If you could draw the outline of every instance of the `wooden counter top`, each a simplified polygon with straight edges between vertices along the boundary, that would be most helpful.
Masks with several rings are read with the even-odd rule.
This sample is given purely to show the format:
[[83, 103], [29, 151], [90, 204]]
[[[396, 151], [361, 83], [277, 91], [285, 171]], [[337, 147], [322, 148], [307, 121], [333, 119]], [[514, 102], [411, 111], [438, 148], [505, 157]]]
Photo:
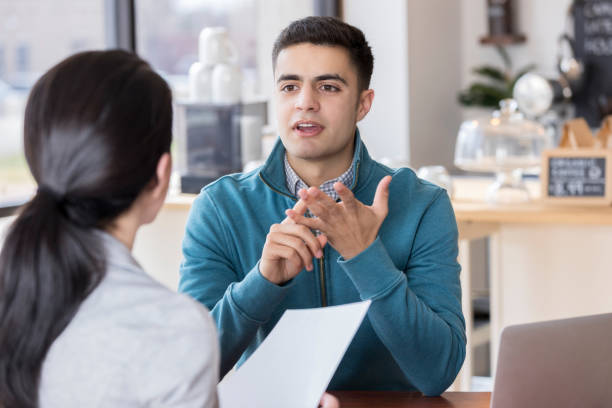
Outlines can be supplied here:
[[523, 223], [540, 224], [573, 224], [612, 225], [612, 207], [594, 206], [589, 207], [581, 206], [571, 206], [551, 205], [536, 201], [531, 203], [512, 206], [508, 205], [502, 206], [493, 206], [485, 203], [463, 202], [452, 201], [457, 222]]
[[485, 202], [486, 189], [492, 182], [492, 178], [478, 177], [455, 177], [453, 181], [454, 193], [452, 202], [456, 218], [458, 223], [474, 222], [483, 223], [520, 223], [543, 224], [573, 224], [612, 225], [612, 206], [591, 205], [593, 206], [552, 204], [543, 202], [540, 197], [540, 186], [538, 180], [527, 180], [526, 185], [533, 199], [532, 202], [508, 205], [492, 205]]
[[[528, 180], [527, 186], [534, 200], [530, 203], [511, 205], [491, 205], [484, 202], [485, 192], [492, 179], [481, 177], [457, 177], [453, 179], [454, 193], [452, 201], [458, 223], [517, 223], [550, 224], [612, 225], [612, 206], [581, 206], [550, 204], [543, 203], [539, 197], [539, 182], [535, 180]], [[163, 208], [170, 210], [188, 210], [196, 196], [188, 194], [169, 195]]]

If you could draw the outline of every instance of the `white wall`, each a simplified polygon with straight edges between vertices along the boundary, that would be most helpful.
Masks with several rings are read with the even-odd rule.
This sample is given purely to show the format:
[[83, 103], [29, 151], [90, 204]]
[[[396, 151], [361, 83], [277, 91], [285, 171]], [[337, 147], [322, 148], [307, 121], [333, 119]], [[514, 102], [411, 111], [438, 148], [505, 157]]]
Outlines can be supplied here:
[[410, 121], [409, 126], [410, 164], [414, 169], [426, 165], [442, 164], [448, 168], [452, 166], [456, 133], [461, 120], [461, 112], [456, 101], [456, 96], [461, 84], [461, 76], [460, 72], [461, 60], [461, 2], [446, 0], [409, 0], [408, 21], [409, 93]]
[[344, 20], [362, 30], [373, 50], [375, 60], [371, 87], [375, 92], [374, 102], [370, 113], [359, 125], [362, 136], [371, 154], [376, 158], [389, 158], [395, 161], [406, 161], [409, 157], [409, 127], [408, 84], [408, 49], [406, 43], [407, 35], [408, 3], [402, 0], [385, 0], [383, 5], [379, 2], [368, 0], [345, 0], [343, 6]]
[[[361, 125], [368, 148], [376, 158], [388, 157], [396, 161], [407, 160], [412, 167], [433, 164], [443, 164], [451, 169], [456, 135], [462, 119], [482, 113], [462, 109], [456, 101], [456, 94], [476, 78], [470, 73], [473, 67], [485, 64], [502, 66], [502, 62], [493, 47], [480, 45], [479, 38], [487, 33], [486, 0], [385, 0], [383, 4], [366, 0], [344, 0], [344, 20], [362, 29], [373, 47], [375, 65], [372, 86], [376, 93], [373, 109]], [[557, 74], [555, 69], [557, 38], [564, 31], [567, 9], [572, 0], [515, 0], [517, 30], [527, 36], [527, 43], [507, 47], [516, 68], [532, 63], [537, 64], [540, 73], [553, 77]]]
[[345, 0], [344, 5], [344, 20], [363, 30], [373, 49], [375, 64], [372, 85], [376, 95], [372, 111], [360, 126], [365, 142], [373, 156], [378, 159], [390, 158], [394, 165], [405, 164], [415, 167], [432, 164], [451, 165], [456, 130], [461, 118], [461, 113], [455, 101], [455, 95], [460, 86], [460, 33], [460, 3], [446, 0], [385, 0], [383, 8], [380, 3], [366, 0]]

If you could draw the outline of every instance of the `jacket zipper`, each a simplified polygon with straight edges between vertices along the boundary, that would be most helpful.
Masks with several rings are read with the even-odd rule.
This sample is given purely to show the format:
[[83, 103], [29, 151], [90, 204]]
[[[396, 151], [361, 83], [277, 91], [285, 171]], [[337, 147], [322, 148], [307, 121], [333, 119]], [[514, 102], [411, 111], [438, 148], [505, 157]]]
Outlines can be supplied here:
[[324, 260], [324, 256], [322, 256], [319, 260], [319, 267], [320, 265], [319, 273], [320, 283], [320, 287], [322, 306], [325, 307], [327, 306], [326, 290], [325, 279]]

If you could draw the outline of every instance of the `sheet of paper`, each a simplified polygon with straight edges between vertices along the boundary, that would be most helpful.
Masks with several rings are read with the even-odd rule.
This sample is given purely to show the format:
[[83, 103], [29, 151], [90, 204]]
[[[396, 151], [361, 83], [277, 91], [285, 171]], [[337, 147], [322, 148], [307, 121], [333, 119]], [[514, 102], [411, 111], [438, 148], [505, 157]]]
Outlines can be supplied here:
[[371, 302], [369, 301], [314, 309], [287, 310], [271, 332], [259, 347], [237, 371], [227, 376], [218, 386], [220, 408], [241, 408], [245, 407], [260, 408], [316, 408], [321, 396], [326, 389], [344, 354], [361, 323]]

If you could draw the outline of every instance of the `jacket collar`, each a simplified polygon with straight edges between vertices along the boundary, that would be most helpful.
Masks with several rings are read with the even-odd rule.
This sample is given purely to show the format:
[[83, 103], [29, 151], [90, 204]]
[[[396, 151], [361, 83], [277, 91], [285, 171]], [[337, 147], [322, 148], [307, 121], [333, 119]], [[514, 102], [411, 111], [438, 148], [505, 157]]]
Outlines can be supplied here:
[[[290, 193], [286, 185], [286, 178], [284, 170], [284, 161], [285, 149], [279, 137], [273, 149], [260, 171], [259, 176], [267, 186], [278, 192], [291, 198], [296, 199], [294, 195]], [[357, 186], [365, 181], [365, 176], [370, 173], [369, 169], [373, 161], [369, 155], [367, 150], [360, 137], [358, 128], [355, 133], [355, 148], [352, 165], [355, 176], [352, 185], [350, 186], [351, 190], [355, 191]]]

